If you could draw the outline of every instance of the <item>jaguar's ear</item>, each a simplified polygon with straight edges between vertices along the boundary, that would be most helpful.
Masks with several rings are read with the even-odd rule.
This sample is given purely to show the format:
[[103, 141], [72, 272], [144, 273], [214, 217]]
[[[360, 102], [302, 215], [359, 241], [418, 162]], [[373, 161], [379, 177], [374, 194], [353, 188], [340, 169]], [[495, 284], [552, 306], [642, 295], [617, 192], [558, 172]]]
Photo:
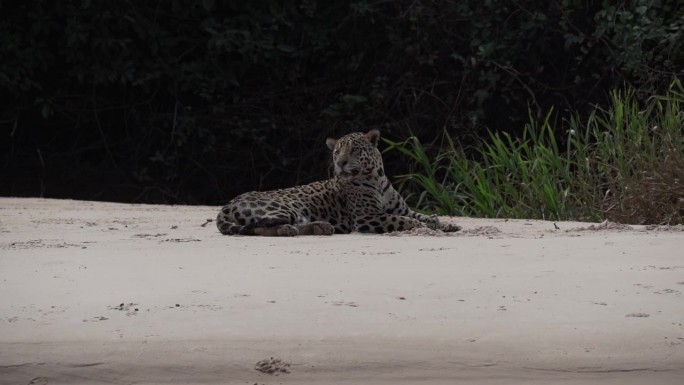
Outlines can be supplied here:
[[337, 140], [332, 138], [327, 138], [326, 140], [326, 144], [330, 150], [333, 150], [337, 142]]
[[372, 143], [376, 148], [380, 137], [380, 133], [378, 129], [373, 129], [364, 135], [368, 141]]

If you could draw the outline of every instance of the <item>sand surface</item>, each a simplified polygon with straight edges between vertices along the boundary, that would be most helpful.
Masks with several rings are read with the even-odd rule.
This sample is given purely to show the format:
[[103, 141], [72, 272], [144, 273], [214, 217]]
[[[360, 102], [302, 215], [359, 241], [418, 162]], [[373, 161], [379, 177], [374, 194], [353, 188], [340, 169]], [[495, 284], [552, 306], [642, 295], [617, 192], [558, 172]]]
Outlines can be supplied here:
[[453, 384], [457, 383], [490, 384], [684, 384], [684, 227], [654, 227], [518, 220], [454, 219], [465, 231], [452, 236], [424, 230], [402, 235], [345, 235], [286, 238], [221, 236], [207, 219], [214, 219], [219, 207], [132, 205], [61, 200], [0, 198], [0, 384]]

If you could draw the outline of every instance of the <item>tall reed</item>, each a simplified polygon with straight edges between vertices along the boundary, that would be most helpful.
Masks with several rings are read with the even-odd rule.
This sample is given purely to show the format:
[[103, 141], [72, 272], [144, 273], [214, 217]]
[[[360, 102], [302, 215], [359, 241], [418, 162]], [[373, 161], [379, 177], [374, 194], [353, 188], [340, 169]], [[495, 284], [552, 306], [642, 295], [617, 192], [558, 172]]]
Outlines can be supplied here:
[[487, 217], [534, 218], [553, 220], [595, 220], [609, 219], [626, 223], [670, 224], [684, 223], [684, 87], [676, 78], [665, 95], [651, 97], [646, 103], [639, 104], [632, 89], [613, 91], [607, 109], [597, 108], [584, 119], [575, 113], [562, 120], [563, 127], [554, 127], [550, 120], [551, 110], [542, 121], [532, 117], [518, 138], [503, 132], [490, 132], [487, 138], [473, 149], [463, 149], [445, 133], [445, 146], [439, 154], [430, 160], [418, 138], [412, 137], [403, 142], [388, 141], [388, 151], [397, 151], [413, 160], [414, 171], [399, 177], [401, 185], [420, 192], [416, 203], [420, 209], [441, 214]]

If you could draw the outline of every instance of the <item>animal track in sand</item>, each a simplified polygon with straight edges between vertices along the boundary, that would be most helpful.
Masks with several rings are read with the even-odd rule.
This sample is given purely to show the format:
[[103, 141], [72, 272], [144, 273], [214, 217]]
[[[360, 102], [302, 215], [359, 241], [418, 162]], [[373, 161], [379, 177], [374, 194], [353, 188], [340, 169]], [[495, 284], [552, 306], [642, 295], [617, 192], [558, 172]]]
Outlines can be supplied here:
[[644, 313], [632, 313], [628, 314], [624, 317], [630, 317], [643, 318], [650, 317], [650, 314]]
[[681, 295], [681, 292], [677, 290], [667, 288], [658, 291], [652, 292], [655, 294], [668, 294]]
[[36, 240], [20, 241], [16, 242], [6, 243], [0, 243], [0, 249], [6, 250], [15, 249], [24, 249], [47, 248], [71, 248], [78, 247], [83, 249], [87, 248], [83, 243], [77, 244], [68, 243], [62, 240], [50, 240], [38, 239]]
[[159, 242], [174, 242], [178, 243], [189, 242], [199, 242], [202, 240], [194, 238], [188, 238], [190, 237], [186, 238], [173, 238], [165, 239]]
[[275, 357], [269, 357], [271, 358], [261, 360], [255, 364], [255, 370], [259, 371], [263, 373], [274, 375], [278, 375], [282, 373], [290, 373], [290, 369], [291, 364], [282, 360], [282, 359]]
[[354, 307], [358, 307], [359, 305], [357, 303], [349, 301], [335, 301], [330, 303], [335, 306], [343, 306]]
[[478, 236], [491, 235], [500, 234], [501, 230], [496, 227], [492, 226], [482, 226], [471, 229], [463, 230], [460, 234], [467, 235]]
[[109, 310], [125, 311], [127, 316], [131, 316], [136, 314], [139, 310], [138, 305], [137, 303], [120, 303], [119, 305], [111, 306], [108, 307]]
[[684, 232], [684, 225], [679, 224], [677, 225], [647, 225], [645, 230], [652, 231], [675, 232]]
[[631, 226], [624, 224], [613, 222], [607, 220], [597, 224], [593, 224], [586, 227], [581, 227], [571, 228], [565, 232], [585, 231], [589, 231], [612, 230], [619, 231], [630, 230], [634, 230]]
[[145, 239], [162, 237], [168, 235], [165, 233], [161, 233], [151, 234], [145, 233], [141, 233], [139, 234], [135, 234], [131, 236], [134, 238], [138, 238]]
[[381, 234], [384, 236], [393, 236], [397, 237], [404, 236], [436, 236], [440, 237], [445, 236], [449, 236], [452, 234], [460, 234], [458, 233], [446, 233], [440, 230], [435, 230], [425, 227], [417, 227], [409, 230], [401, 231], [397, 231]]

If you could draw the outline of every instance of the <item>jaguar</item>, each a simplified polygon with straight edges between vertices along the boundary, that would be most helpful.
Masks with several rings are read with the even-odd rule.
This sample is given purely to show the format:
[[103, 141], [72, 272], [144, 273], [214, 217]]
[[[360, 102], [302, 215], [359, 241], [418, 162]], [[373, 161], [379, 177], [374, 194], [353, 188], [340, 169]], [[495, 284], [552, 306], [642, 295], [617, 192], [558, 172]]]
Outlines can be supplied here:
[[425, 227], [446, 232], [460, 231], [461, 227], [454, 224], [441, 222], [436, 215], [427, 215], [411, 210], [390, 182], [385, 173], [381, 154], [378, 148], [380, 133], [376, 128], [365, 133], [357, 132], [346, 135], [339, 139], [328, 138], [325, 143], [332, 152], [334, 175], [329, 179], [295, 187], [263, 192], [254, 191], [245, 193], [234, 198], [220, 210], [216, 222], [219, 231], [226, 235], [251, 235], [274, 236], [318, 235], [346, 234], [355, 231], [363, 233], [383, 233], [408, 230], [419, 227]]

